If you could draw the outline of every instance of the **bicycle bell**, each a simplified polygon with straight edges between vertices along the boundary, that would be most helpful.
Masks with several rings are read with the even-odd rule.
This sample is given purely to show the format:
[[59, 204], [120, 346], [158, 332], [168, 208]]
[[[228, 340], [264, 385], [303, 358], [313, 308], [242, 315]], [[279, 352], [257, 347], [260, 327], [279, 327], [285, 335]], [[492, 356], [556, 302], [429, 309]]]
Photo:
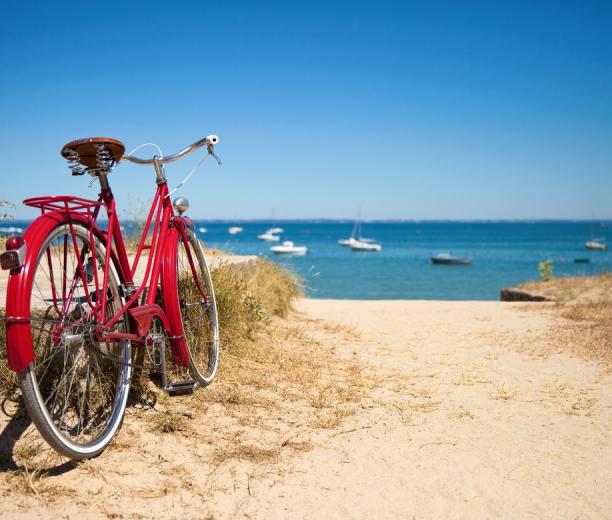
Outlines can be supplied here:
[[184, 212], [188, 210], [189, 206], [189, 201], [184, 197], [177, 197], [173, 202], [173, 206], [178, 212], [181, 216]]

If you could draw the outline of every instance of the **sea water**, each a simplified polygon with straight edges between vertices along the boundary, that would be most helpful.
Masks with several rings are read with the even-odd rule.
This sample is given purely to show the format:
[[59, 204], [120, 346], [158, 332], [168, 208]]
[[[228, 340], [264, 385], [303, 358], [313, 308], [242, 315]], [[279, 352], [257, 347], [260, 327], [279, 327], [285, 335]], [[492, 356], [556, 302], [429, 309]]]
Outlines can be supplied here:
[[[560, 222], [367, 222], [362, 225], [363, 236], [377, 239], [382, 245], [382, 252], [355, 252], [338, 244], [338, 240], [350, 237], [353, 227], [353, 222], [328, 222], [311, 221], [289, 222], [217, 222], [195, 221], [197, 235], [208, 245], [234, 254], [263, 256], [286, 266], [300, 275], [308, 295], [314, 298], [365, 299], [408, 299], [497, 300], [501, 289], [539, 278], [538, 263], [551, 258], [555, 276], [589, 275], [612, 270], [612, 251], [591, 251], [585, 249], [585, 242], [594, 237], [605, 238], [612, 248], [612, 222]], [[309, 247], [306, 256], [277, 256], [270, 252], [270, 247], [281, 242], [265, 242], [258, 240], [257, 235], [274, 226], [284, 228], [279, 238]], [[472, 258], [472, 266], [432, 265], [431, 255], [447, 251], [459, 256]], [[28, 222], [2, 222], [4, 227], [26, 227]], [[228, 228], [235, 225], [243, 227], [243, 233], [229, 235]], [[576, 258], [588, 258], [590, 263], [574, 263]], [[122, 222], [129, 232], [130, 222]], [[206, 234], [199, 231], [200, 227], [207, 228]]]
[[[207, 233], [197, 233], [207, 244], [233, 253], [263, 256], [290, 268], [302, 277], [307, 294], [314, 298], [364, 299], [401, 299], [498, 300], [501, 289], [539, 278], [538, 263], [551, 258], [555, 276], [589, 275], [612, 270], [612, 251], [592, 251], [585, 249], [585, 242], [594, 237], [605, 238], [612, 246], [612, 222], [382, 222], [362, 223], [362, 236], [374, 238], [383, 246], [380, 252], [353, 252], [350, 248], [339, 246], [338, 240], [351, 236], [353, 222], [196, 222], [196, 229], [205, 225]], [[279, 238], [309, 247], [306, 256], [277, 256], [270, 252], [270, 247], [278, 243], [259, 241], [257, 235], [274, 226], [284, 228]], [[447, 250], [458, 256], [472, 258], [472, 265], [432, 265], [430, 256]], [[245, 229], [242, 233], [230, 235], [227, 228], [237, 224]], [[587, 258], [590, 263], [574, 263], [577, 258]]]

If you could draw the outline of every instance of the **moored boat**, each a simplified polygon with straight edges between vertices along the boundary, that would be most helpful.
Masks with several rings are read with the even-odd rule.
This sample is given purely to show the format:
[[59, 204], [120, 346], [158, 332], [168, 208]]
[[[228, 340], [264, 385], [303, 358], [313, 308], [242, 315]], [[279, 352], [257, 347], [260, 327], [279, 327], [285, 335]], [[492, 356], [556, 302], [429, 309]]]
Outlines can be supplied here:
[[4, 235], [7, 234], [7, 235], [14, 234], [22, 234], [24, 230], [24, 229], [20, 227], [10, 226], [8, 227], [0, 227], [0, 234]]
[[473, 262], [471, 258], [459, 257], [455, 256], [450, 252], [446, 252], [444, 253], [440, 253], [431, 257], [431, 263], [439, 265], [469, 265]]
[[608, 246], [603, 239], [597, 238], [593, 238], [595, 239], [590, 240], [585, 243], [585, 248], [592, 250], [607, 250]]
[[258, 239], [264, 241], [269, 241], [269, 242], [273, 241], [275, 242], [280, 240], [280, 237], [275, 234], [267, 232], [264, 233], [259, 235], [258, 234]]
[[279, 241], [280, 239], [278, 235], [276, 234], [284, 232], [283, 231], [283, 229], [278, 227], [274, 227], [257, 236], [259, 240], [268, 241]]
[[351, 237], [347, 239], [342, 239], [338, 241], [339, 244], [343, 246], [349, 246], [357, 242], [357, 240], [353, 237]]
[[297, 246], [291, 241], [284, 241], [281, 245], [273, 246], [270, 249], [273, 253], [278, 254], [284, 254], [303, 255], [307, 253], [307, 246]]
[[362, 252], [378, 252], [382, 250], [382, 246], [380, 244], [369, 241], [365, 242], [362, 240], [354, 240], [354, 242], [350, 244], [351, 251]]
[[[361, 223], [357, 221], [354, 225], [351, 235], [348, 239], [344, 239], [338, 240], [338, 244], [349, 247], [353, 248], [353, 246], [356, 246], [355, 250], [364, 251], [381, 251], [381, 246], [376, 243], [376, 239], [369, 238], [365, 238], [361, 236]], [[363, 248], [363, 244], [374, 244], [375, 247], [370, 248], [364, 247]]]
[[239, 233], [243, 231], [243, 228], [238, 226], [231, 226], [233, 227], [229, 227], [228, 232], [233, 235]]

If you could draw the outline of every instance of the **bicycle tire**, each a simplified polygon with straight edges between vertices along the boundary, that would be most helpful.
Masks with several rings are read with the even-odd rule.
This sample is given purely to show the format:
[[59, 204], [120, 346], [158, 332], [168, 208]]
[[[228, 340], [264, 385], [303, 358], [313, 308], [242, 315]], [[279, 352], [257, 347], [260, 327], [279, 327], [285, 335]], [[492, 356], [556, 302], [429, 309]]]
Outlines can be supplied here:
[[[181, 341], [188, 353], [188, 369], [196, 384], [203, 387], [212, 383], [217, 371], [219, 355], [219, 329], [217, 308], [212, 278], [200, 243], [193, 230], [187, 227], [186, 231], [187, 245], [183, 241], [180, 233], [176, 233], [169, 261], [172, 269], [166, 270], [163, 286], [163, 300], [175, 323], [180, 320]], [[188, 260], [186, 247], [189, 247], [200, 286], [204, 289], [206, 298], [202, 297]], [[179, 373], [180, 367], [175, 367]]]
[[[84, 225], [63, 223], [51, 230], [32, 257], [36, 259], [31, 285], [27, 289], [30, 295], [30, 328], [36, 356], [25, 371], [17, 373], [24, 402], [31, 418], [41, 435], [52, 448], [69, 459], [79, 460], [97, 456], [106, 448], [121, 424], [125, 411], [130, 384], [131, 368], [130, 364], [131, 346], [126, 340], [116, 343], [96, 342], [91, 332], [95, 323], [86, 321], [88, 305], [85, 285], [96, 300], [103, 289], [96, 291], [94, 277], [98, 276], [101, 287], [106, 247], [99, 238], [94, 238], [94, 248], [97, 267], [86, 268], [87, 280], [83, 280], [78, 273], [78, 255], [87, 266], [92, 255], [90, 228]], [[108, 271], [107, 318], [113, 316], [123, 304], [116, 267], [112, 261]], [[128, 319], [118, 320], [115, 331], [128, 332]], [[108, 354], [119, 355], [124, 362], [119, 364], [104, 357], [104, 349]], [[83, 335], [82, 342], [78, 345], [78, 335]], [[57, 278], [56, 272], [61, 272], [63, 280]], [[77, 342], [68, 342], [76, 336]]]

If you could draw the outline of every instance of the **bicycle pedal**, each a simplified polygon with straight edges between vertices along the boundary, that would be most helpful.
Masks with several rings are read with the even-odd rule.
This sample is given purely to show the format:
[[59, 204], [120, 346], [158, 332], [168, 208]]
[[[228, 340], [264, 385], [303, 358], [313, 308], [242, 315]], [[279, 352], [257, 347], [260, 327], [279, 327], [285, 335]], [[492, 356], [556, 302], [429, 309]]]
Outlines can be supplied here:
[[166, 391], [169, 396], [190, 395], [194, 393], [196, 386], [196, 381], [183, 381], [181, 382], [174, 383], [166, 387]]

